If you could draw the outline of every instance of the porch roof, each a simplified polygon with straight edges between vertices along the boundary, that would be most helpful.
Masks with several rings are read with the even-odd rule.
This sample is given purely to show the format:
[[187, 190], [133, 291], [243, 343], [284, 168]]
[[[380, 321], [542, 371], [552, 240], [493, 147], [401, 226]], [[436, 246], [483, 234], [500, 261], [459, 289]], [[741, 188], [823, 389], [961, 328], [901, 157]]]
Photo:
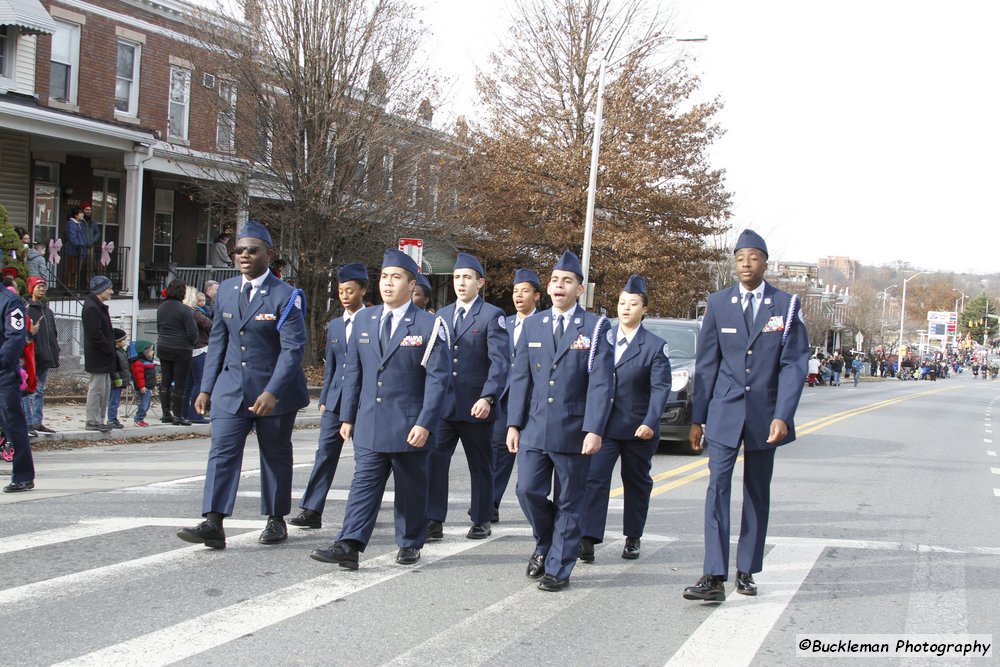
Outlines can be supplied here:
[[57, 27], [55, 22], [38, 0], [0, 0], [0, 25], [9, 25], [18, 26], [23, 32], [31, 34], [55, 34]]

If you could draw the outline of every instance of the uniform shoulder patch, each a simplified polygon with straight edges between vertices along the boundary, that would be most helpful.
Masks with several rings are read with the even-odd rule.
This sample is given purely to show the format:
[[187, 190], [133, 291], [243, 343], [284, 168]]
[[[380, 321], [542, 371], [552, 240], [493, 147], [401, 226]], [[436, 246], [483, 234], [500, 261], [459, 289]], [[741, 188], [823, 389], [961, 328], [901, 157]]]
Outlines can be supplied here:
[[606, 338], [609, 345], [614, 345], [614, 335], [613, 330], [609, 328], [606, 333]]
[[440, 341], [445, 342], [447, 341], [446, 335], [447, 337], [446, 331], [444, 326], [442, 326], [438, 328], [438, 337]]
[[664, 343], [663, 348], [663, 355], [669, 359], [670, 356], [669, 345], [666, 343]]
[[296, 308], [301, 310], [302, 308], [302, 300], [300, 295], [296, 295], [293, 302]]
[[12, 328], [19, 331], [24, 329], [25, 325], [24, 319], [24, 315], [20, 308], [16, 308], [11, 311], [10, 318], [10, 324]]
[[798, 317], [799, 321], [803, 324], [805, 324], [803, 312], [801, 307], [800, 307], [797, 312]]
[[506, 319], [504, 315], [500, 315], [498, 318], [498, 324], [501, 329], [506, 330], [507, 326]]

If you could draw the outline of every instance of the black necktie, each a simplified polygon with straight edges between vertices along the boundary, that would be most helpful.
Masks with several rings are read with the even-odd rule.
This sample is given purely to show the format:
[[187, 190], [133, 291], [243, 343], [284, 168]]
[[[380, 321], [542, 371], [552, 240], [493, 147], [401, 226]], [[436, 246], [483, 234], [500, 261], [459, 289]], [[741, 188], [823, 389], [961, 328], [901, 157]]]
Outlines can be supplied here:
[[557, 324], [555, 328], [554, 335], [554, 342], [557, 349], [562, 339], [565, 330], [564, 325], [564, 315], [557, 316]]
[[457, 315], [454, 326], [456, 335], [462, 330], [462, 326], [464, 321], [465, 313], [465, 307], [460, 307], [457, 311]]
[[388, 350], [391, 337], [392, 321], [392, 311], [388, 311], [383, 320], [382, 329], [380, 335], [380, 343], [383, 355]]
[[240, 303], [240, 313], [241, 317], [249, 308], [250, 296], [254, 285], [250, 282], [247, 282], [241, 292]]
[[746, 324], [748, 334], [752, 335], [753, 323], [754, 318], [753, 315], [753, 306], [754, 294], [751, 292], [746, 295], [747, 304], [744, 313], [744, 317]]

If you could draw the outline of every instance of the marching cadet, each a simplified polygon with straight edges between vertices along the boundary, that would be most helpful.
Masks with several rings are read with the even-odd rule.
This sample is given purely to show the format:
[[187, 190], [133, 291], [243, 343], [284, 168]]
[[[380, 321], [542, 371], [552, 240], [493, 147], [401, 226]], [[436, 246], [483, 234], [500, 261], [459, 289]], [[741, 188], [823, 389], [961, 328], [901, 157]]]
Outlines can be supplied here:
[[284, 517], [291, 509], [292, 457], [291, 435], [298, 410], [310, 403], [301, 362], [307, 341], [301, 293], [269, 272], [268, 267], [272, 247], [271, 236], [261, 223], [249, 219], [239, 232], [234, 254], [242, 275], [222, 282], [219, 289], [201, 389], [195, 403], [195, 411], [203, 415], [211, 409], [212, 439], [204, 488], [203, 509], [204, 521], [196, 527], [181, 529], [177, 534], [180, 539], [218, 549], [226, 547], [223, 518], [233, 513], [247, 435], [253, 428], [257, 432], [261, 469], [261, 513], [268, 516], [267, 524], [258, 541], [262, 544], [277, 544], [288, 538]]
[[[416, 280], [416, 286], [413, 293], [412, 298], [413, 303], [422, 310], [427, 310], [431, 304], [432, 289], [429, 280], [425, 275], [419, 273], [415, 276]], [[432, 309], [427, 312], [434, 313]]]
[[530, 523], [537, 544], [525, 572], [530, 579], [542, 578], [537, 587], [545, 592], [566, 589], [580, 547], [582, 512], [591, 455], [600, 450], [613, 399], [613, 347], [608, 319], [586, 312], [575, 303], [584, 291], [583, 274], [578, 257], [567, 250], [555, 265], [546, 290], [553, 303], [552, 308], [525, 319], [515, 354], [510, 383], [507, 446], [512, 453], [519, 452], [517, 494], [522, 508]]
[[740, 235], [735, 246], [735, 268], [739, 284], [710, 295], [698, 342], [692, 411], [691, 446], [698, 452], [703, 435], [708, 448], [710, 478], [706, 496], [704, 528], [705, 550], [703, 576], [682, 595], [689, 600], [724, 601], [729, 559], [731, 476], [742, 442], [744, 459], [742, 518], [737, 553], [737, 593], [756, 596], [757, 588], [752, 575], [761, 571], [769, 512], [769, 492], [776, 447], [795, 440], [793, 419], [807, 374], [808, 340], [797, 297], [777, 289], [763, 280], [768, 256], [764, 239], [748, 228]]
[[640, 276], [632, 275], [620, 295], [617, 308], [619, 323], [613, 328], [615, 377], [614, 401], [600, 450], [592, 458], [587, 484], [580, 558], [585, 563], [594, 563], [594, 545], [602, 542], [605, 531], [612, 475], [616, 462], [621, 458], [621, 476], [624, 489], [623, 531], [627, 539], [621, 558], [636, 559], [640, 553], [640, 543], [647, 517], [653, 481], [649, 474], [658, 445], [660, 420], [671, 390], [671, 371], [668, 346], [664, 340], [648, 331], [640, 324], [648, 311], [648, 297], [645, 280]]
[[452, 351], [452, 375], [441, 421], [436, 436], [436, 445], [428, 456], [428, 541], [443, 539], [443, 526], [448, 508], [449, 468], [457, 443], [461, 439], [470, 471], [471, 485], [471, 527], [465, 536], [470, 539], [484, 539], [492, 533], [490, 525], [493, 512], [493, 476], [491, 434], [497, 412], [493, 409], [506, 386], [510, 361], [509, 341], [504, 312], [483, 300], [478, 294], [485, 283], [483, 267], [477, 258], [467, 253], [458, 253], [453, 272], [453, 286], [458, 301], [441, 309], [438, 314], [449, 328]]
[[338, 281], [338, 297], [344, 309], [343, 315], [330, 321], [328, 326], [324, 380], [319, 399], [319, 407], [321, 411], [321, 423], [318, 446], [313, 469], [300, 504], [301, 512], [288, 521], [294, 526], [317, 529], [322, 526], [322, 513], [340, 458], [344, 442], [340, 435], [339, 409], [347, 359], [347, 349], [352, 340], [354, 321], [361, 313], [368, 284], [367, 267], [361, 263], [344, 264], [337, 269]]
[[399, 548], [395, 562], [407, 565], [417, 563], [427, 535], [426, 495], [427, 491], [427, 440], [439, 422], [450, 376], [450, 358], [445, 325], [441, 319], [418, 309], [411, 300], [418, 268], [409, 256], [397, 250], [386, 250], [382, 266], [379, 286], [384, 305], [365, 310], [355, 323], [354, 342], [348, 349], [348, 366], [342, 389], [340, 411], [342, 439], [354, 437], [355, 469], [341, 530], [332, 546], [312, 551], [311, 558], [355, 571], [373, 531], [389, 474], [394, 476], [396, 541]]
[[[509, 378], [500, 399], [496, 404], [497, 415], [492, 433], [494, 478], [492, 523], [499, 523], [499, 508], [514, 467], [515, 455], [508, 451], [506, 444], [506, 417], [509, 383]], [[522, 268], [516, 270], [513, 282], [512, 297], [516, 313], [506, 318], [506, 329], [510, 339], [511, 363], [526, 318], [534, 314], [540, 299], [540, 279], [534, 271]]]
[[2, 488], [8, 493], [31, 491], [34, 487], [35, 473], [25, 414], [22, 406], [21, 383], [21, 360], [28, 330], [31, 324], [25, 313], [24, 303], [17, 295], [6, 289], [0, 288], [0, 317], [4, 317], [0, 332], [0, 425], [8, 441], [4, 447], [13, 447], [12, 470], [11, 482]]

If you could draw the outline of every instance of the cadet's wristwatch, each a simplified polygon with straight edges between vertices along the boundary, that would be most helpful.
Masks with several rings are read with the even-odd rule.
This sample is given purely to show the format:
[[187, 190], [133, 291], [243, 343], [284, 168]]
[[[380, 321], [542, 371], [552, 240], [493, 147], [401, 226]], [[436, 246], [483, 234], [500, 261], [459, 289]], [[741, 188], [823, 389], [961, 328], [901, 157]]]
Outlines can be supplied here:
[[492, 396], [483, 396], [479, 398], [482, 400], [485, 400], [490, 406], [494, 405], [496, 399]]

